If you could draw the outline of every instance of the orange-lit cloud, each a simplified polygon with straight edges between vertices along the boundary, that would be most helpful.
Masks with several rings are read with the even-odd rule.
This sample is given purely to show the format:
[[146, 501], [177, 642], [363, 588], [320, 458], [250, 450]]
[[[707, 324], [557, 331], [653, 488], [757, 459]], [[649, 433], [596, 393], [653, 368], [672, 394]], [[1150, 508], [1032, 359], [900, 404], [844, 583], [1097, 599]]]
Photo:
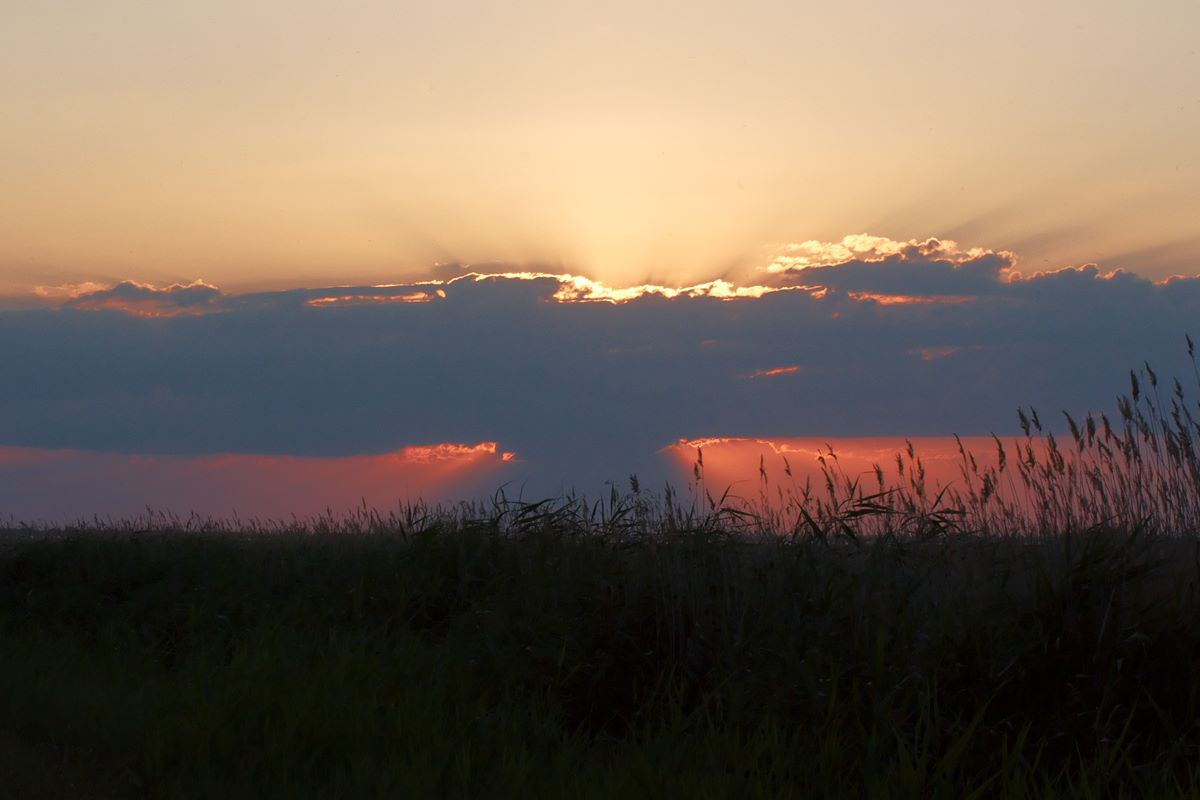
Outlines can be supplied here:
[[938, 347], [928, 347], [912, 348], [907, 351], [910, 354], [919, 356], [922, 361], [933, 361], [937, 359], [944, 358], [962, 351], [963, 348], [955, 346], [940, 346]]
[[798, 366], [789, 366], [756, 370], [748, 375], [747, 378], [754, 379], [768, 377], [774, 377], [784, 375], [793, 374], [801, 371], [804, 368]]
[[[1007, 276], [1008, 282], [1017, 284], [1041, 282], [1046, 283], [1081, 280], [1086, 281], [1144, 283], [1145, 279], [1119, 268], [1106, 271], [1102, 271], [1095, 263], [1075, 266], [1066, 266], [1055, 269], [1035, 271], [1026, 273], [1014, 272]], [[1173, 281], [1180, 280], [1183, 276], [1171, 276], [1154, 282], [1153, 285], [1161, 286], [1166, 285]]]
[[[425, 464], [478, 458], [497, 455], [497, 442], [483, 442], [473, 445], [446, 443], [423, 446], [409, 446], [395, 454], [403, 463], [414, 464]], [[511, 461], [515, 459], [515, 454], [511, 452], [502, 452], [498, 454], [502, 461]]]
[[939, 304], [958, 304], [974, 302], [978, 299], [972, 296], [946, 295], [916, 295], [886, 294], [856, 291], [851, 291], [846, 294], [857, 301], [876, 303], [880, 305], [916, 305]]
[[500, 451], [494, 441], [474, 444], [443, 443], [408, 447], [394, 453], [341, 457], [311, 457], [225, 453], [203, 456], [130, 455], [74, 450], [49, 450], [34, 448], [0, 448], [0, 511], [21, 520], [68, 520], [94, 514], [133, 515], [149, 507], [185, 514], [191, 512], [226, 517], [235, 513], [242, 517], [286, 518], [316, 514], [330, 508], [337, 514], [361, 505], [387, 509], [403, 499], [458, 500], [477, 486], [489, 491], [502, 479], [502, 470], [516, 459], [513, 452]]
[[219, 303], [223, 296], [221, 291], [199, 279], [189, 284], [175, 284], [162, 288], [132, 281], [124, 281], [106, 289], [88, 290], [95, 284], [83, 284], [73, 288], [67, 293], [69, 299], [62, 305], [70, 309], [89, 311], [115, 311], [146, 318], [163, 318], [179, 316], [195, 316], [223, 310]]
[[699, 284], [675, 288], [649, 284], [617, 289], [606, 286], [600, 282], [578, 276], [560, 276], [566, 279], [554, 297], [561, 302], [626, 302], [650, 295], [659, 295], [666, 298], [685, 297], [710, 297], [718, 299], [757, 298], [772, 292], [781, 291], [781, 287], [771, 287], [759, 285], [741, 286], [719, 279]]
[[416, 291], [400, 294], [384, 294], [380, 293], [368, 294], [331, 295], [311, 298], [304, 302], [307, 306], [320, 308], [387, 304], [396, 303], [426, 303], [446, 296], [444, 290], [439, 289], [435, 291]]
[[[760, 438], [715, 437], [679, 441], [663, 449], [682, 477], [692, 477], [699, 457], [704, 461], [701, 473], [708, 491], [718, 495], [729, 488], [731, 494], [747, 500], [759, 501], [764, 472], [767, 480], [765, 500], [776, 502], [779, 498], [778, 488], [795, 489], [810, 481], [814, 487], [824, 487], [823, 469], [831, 465], [850, 480], [858, 479], [868, 494], [878, 489], [876, 467], [883, 472], [885, 485], [904, 483], [906, 478], [898, 473], [896, 455], [905, 454], [910, 443], [923, 464], [928, 486], [952, 484], [961, 480], [962, 459], [955, 439], [951, 436], [941, 437], [884, 437], [822, 438], [800, 437]], [[989, 437], [974, 436], [960, 439], [966, 451], [975, 455], [981, 468], [995, 461], [995, 442]]]
[[531, 270], [466, 271], [455, 277], [402, 284], [332, 287], [239, 295], [227, 294], [202, 281], [159, 288], [128, 280], [104, 289], [93, 283], [37, 287], [36, 295], [68, 309], [119, 312], [145, 317], [168, 317], [273, 307], [295, 303], [312, 308], [422, 304], [445, 298], [470, 284], [538, 283], [546, 285], [545, 300], [562, 304], [581, 303], [624, 304], [646, 299], [748, 301], [782, 293], [798, 293], [819, 300], [827, 298], [879, 306], [973, 303], [981, 296], [1032, 283], [1059, 283], [1074, 279], [1106, 282], [1128, 280], [1129, 275], [1118, 270], [1102, 274], [1092, 265], [1026, 274], [1015, 271], [1016, 257], [1010, 252], [960, 247], [955, 241], [938, 239], [900, 241], [858, 233], [836, 242], [809, 241], [786, 246], [765, 269], [767, 282], [742, 284], [722, 278], [678, 287], [655, 283], [615, 286], [574, 273]]
[[[1087, 265], [1016, 277], [1011, 256], [960, 248], [951, 260], [944, 241], [895, 247], [857, 244], [855, 252], [886, 253], [880, 258], [759, 275], [764, 286], [739, 293], [733, 280], [670, 288], [648, 280], [622, 290], [568, 273], [496, 267], [416, 283], [302, 288], [234, 295], [205, 285], [159, 289], [126, 285], [119, 291], [79, 292], [65, 307], [97, 307], [114, 295], [159, 318], [126, 320], [116, 313], [0, 312], [0, 443], [33, 447], [190, 454], [227, 452], [330, 456], [391, 450], [396, 463], [438, 468], [440, 455], [469, 456], [456, 448], [402, 450], [411, 443], [464, 442], [489, 463], [510, 464], [522, 475], [586, 489], [636, 470], [666, 441], [698, 431], [732, 432], [744, 436], [978, 433], [1012, 428], [1017, 405], [1078, 411], [1105, 407], [1127, 367], [1148, 360], [1165, 375], [1190, 375], [1182, 342], [1200, 304], [1200, 277], [1156, 282]], [[483, 446], [494, 439], [522, 455], [520, 461]], [[893, 295], [913, 302], [880, 303]]]
[[899, 305], [973, 302], [979, 295], [1000, 293], [1015, 275], [1016, 256], [1010, 252], [960, 247], [955, 241], [935, 239], [900, 241], [860, 234], [833, 243], [812, 241], [786, 247], [763, 269], [774, 278], [774, 285], [802, 285], [840, 292], [857, 301], [882, 305]]
[[588, 302], [624, 303], [650, 296], [657, 296], [669, 299], [709, 297], [717, 299], [757, 298], [773, 292], [794, 290], [801, 287], [789, 287], [754, 285], [740, 286], [722, 279], [681, 287], [671, 287], [655, 284], [645, 284], [615, 288], [593, 279], [568, 273], [557, 273], [522, 271], [514, 272], [480, 273], [471, 272], [450, 281], [463, 280], [486, 281], [493, 280], [550, 280], [558, 283], [558, 288], [552, 295], [554, 300], [565, 303]]
[[890, 257], [918, 258], [923, 260], [940, 259], [959, 264], [977, 259], [992, 252], [982, 248], [962, 248], [953, 240], [935, 238], [901, 241], [863, 233], [848, 235], [838, 242], [826, 242], [814, 240], [784, 245], [779, 252], [765, 268], [769, 272], [775, 273], [801, 270], [841, 264], [857, 260], [867, 262], [880, 262]]
[[410, 284], [386, 284], [363, 287], [335, 287], [242, 295], [226, 294], [203, 281], [160, 288], [131, 281], [124, 281], [110, 287], [92, 283], [37, 288], [37, 297], [59, 302], [60, 307], [88, 311], [116, 311], [139, 317], [165, 317], [195, 315], [226, 310], [273, 307], [299, 298], [302, 305], [313, 308], [334, 308], [360, 306], [422, 304], [446, 298], [448, 292], [465, 283], [544, 282], [555, 288], [547, 294], [547, 299], [558, 303], [595, 303], [622, 304], [646, 298], [681, 299], [711, 298], [719, 300], [752, 299], [779, 292], [806, 292], [818, 297], [824, 296], [825, 288], [815, 286], [792, 286], [738, 285], [722, 279], [681, 287], [647, 284], [615, 288], [581, 275], [530, 271], [469, 272], [451, 279], [426, 281]]
[[89, 281], [77, 283], [54, 285], [38, 285], [33, 287], [33, 291], [36, 296], [43, 298], [57, 300], [68, 300], [86, 294], [108, 290], [111, 285]]

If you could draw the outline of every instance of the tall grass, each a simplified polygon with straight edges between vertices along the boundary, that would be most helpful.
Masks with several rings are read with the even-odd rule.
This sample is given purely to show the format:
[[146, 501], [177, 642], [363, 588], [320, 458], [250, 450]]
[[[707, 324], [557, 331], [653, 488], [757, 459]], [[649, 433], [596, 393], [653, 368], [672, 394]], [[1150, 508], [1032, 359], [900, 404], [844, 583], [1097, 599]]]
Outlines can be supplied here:
[[[1130, 391], [1117, 397], [1114, 424], [1106, 413], [1089, 412], [1079, 420], [1063, 410], [1064, 431], [1057, 437], [1032, 408], [1016, 412], [1023, 436], [1007, 443], [993, 433], [994, 452], [971, 453], [956, 435], [959, 460], [959, 480], [937, 484], [928, 480], [922, 459], [911, 443], [895, 455], [894, 466], [876, 464], [869, 473], [850, 475], [843, 470], [833, 447], [818, 456], [821, 480], [798, 483], [785, 457], [784, 478], [773, 480], [760, 460], [758, 497], [732, 497], [727, 490], [717, 499], [704, 482], [703, 452], [698, 450], [692, 491], [710, 513], [731, 515], [758, 531], [818, 536], [915, 535], [974, 532], [995, 535], [1053, 535], [1098, 528], [1181, 536], [1200, 533], [1200, 402], [1187, 397], [1178, 378], [1164, 397], [1156, 374], [1148, 363], [1130, 374]], [[1200, 374], [1191, 337], [1185, 338], [1198, 390]]]

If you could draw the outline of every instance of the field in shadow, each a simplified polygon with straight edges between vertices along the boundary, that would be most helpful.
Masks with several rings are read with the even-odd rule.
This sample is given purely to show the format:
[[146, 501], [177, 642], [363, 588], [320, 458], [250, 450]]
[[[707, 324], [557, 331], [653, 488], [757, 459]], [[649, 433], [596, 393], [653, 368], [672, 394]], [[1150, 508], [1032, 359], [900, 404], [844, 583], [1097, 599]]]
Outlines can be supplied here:
[[13, 797], [669, 796], [1024, 797], [1196, 796], [1200, 790], [1200, 488], [1195, 423], [1179, 388], [1160, 399], [1153, 373], [1136, 376], [1115, 424], [1103, 417], [1072, 420], [1063, 446], [1027, 411], [1026, 446], [985, 468], [963, 452], [963, 482], [947, 490], [923, 486], [918, 453], [900, 457], [903, 479], [870, 487], [839, 473], [831, 454], [824, 486], [790, 487], [790, 501], [760, 509], [708, 494], [697, 463], [697, 493], [687, 500], [636, 485], [596, 503], [573, 497], [534, 503], [505, 499], [448, 509], [421, 506], [275, 524], [155, 516], [55, 530], [13, 528], [0, 534], [0, 775]]

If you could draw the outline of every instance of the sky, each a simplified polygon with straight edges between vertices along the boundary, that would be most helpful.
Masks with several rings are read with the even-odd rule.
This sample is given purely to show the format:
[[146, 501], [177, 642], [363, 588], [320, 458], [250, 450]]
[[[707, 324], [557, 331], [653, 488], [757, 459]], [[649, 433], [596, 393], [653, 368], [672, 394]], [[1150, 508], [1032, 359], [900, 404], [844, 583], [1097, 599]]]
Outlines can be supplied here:
[[974, 435], [1012, 429], [1017, 404], [1076, 410], [1106, 406], [1144, 359], [1190, 377], [1181, 342], [1196, 318], [1200, 267], [1200, 3], [820, 3], [322, 2], [90, 3], [49, 1], [6, 8], [0, 41], [0, 375], [0, 517], [126, 512], [149, 504], [263, 511], [411, 494], [451, 497], [508, 480], [543, 491], [623, 480], [633, 471], [671, 476], [678, 441]]

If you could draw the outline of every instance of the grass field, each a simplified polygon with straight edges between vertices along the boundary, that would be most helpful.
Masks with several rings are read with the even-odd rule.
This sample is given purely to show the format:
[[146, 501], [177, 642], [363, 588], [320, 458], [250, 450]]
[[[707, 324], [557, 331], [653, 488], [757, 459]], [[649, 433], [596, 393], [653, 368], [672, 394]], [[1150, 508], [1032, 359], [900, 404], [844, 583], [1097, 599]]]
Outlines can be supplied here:
[[0, 778], [10, 796], [605, 796], [628, 793], [680, 796], [1114, 796], [1189, 796], [1200, 792], [1200, 544], [1194, 539], [1098, 530], [1041, 538], [963, 534], [902, 538], [765, 537], [723, 533], [715, 522], [657, 534], [581, 531], [562, 510], [542, 507], [514, 522], [427, 519], [407, 530], [249, 533], [127, 529], [28, 538], [0, 556]]
[[636, 486], [596, 504], [573, 498], [430, 509], [416, 504], [382, 517], [372, 511], [274, 526], [155, 516], [55, 530], [0, 531], [0, 794], [12, 797], [608, 797], [1200, 797], [1200, 495], [1192, 417], [1134, 385], [1116, 425], [1090, 418], [1077, 424], [1065, 454], [1027, 417], [1026, 445], [985, 469], [964, 453], [964, 481], [951, 492], [925, 490], [917, 454], [901, 460], [894, 485], [867, 490], [829, 465], [826, 487], [792, 487], [785, 503], [759, 513], [714, 497], [698, 482], [695, 504]]

